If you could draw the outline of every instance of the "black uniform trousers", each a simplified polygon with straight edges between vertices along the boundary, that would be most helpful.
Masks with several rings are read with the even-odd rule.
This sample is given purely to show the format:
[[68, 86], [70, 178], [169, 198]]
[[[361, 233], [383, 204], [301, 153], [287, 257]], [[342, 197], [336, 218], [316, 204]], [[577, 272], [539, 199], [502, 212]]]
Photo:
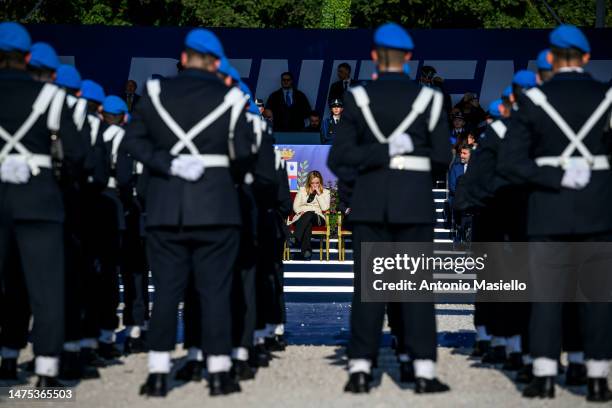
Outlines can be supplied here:
[[[429, 224], [386, 224], [353, 222], [354, 261], [354, 291], [351, 314], [351, 337], [348, 347], [348, 359], [373, 359], [378, 355], [378, 351], [385, 312], [386, 303], [382, 302], [376, 303], [370, 302], [366, 303], [361, 301], [361, 242], [433, 242], [433, 225]], [[434, 304], [430, 302], [400, 303], [403, 337], [404, 344], [400, 345], [412, 359], [423, 359], [436, 360], [436, 328]]]
[[284, 296], [284, 271], [282, 259], [284, 244], [287, 235], [285, 230], [286, 226], [282, 217], [275, 210], [259, 211], [258, 253], [256, 270], [257, 316], [256, 329], [260, 330], [265, 328], [266, 324], [284, 324], [286, 320], [286, 314]]
[[27, 346], [31, 313], [26, 284], [19, 256], [15, 255], [11, 255], [7, 259], [3, 269], [4, 274], [0, 280], [0, 347], [5, 347], [16, 350], [24, 349]]
[[[63, 224], [56, 222], [28, 221], [0, 219], [0, 279], [6, 272], [6, 268], [17, 264], [9, 258], [17, 255], [22, 267], [34, 321], [32, 333], [34, 355], [58, 356], [63, 348], [64, 334], [64, 247]], [[11, 291], [11, 287], [6, 287], [7, 291]]]
[[96, 203], [96, 216], [92, 224], [96, 226], [94, 231], [88, 231], [88, 247], [93, 249], [94, 264], [92, 273], [87, 275], [85, 283], [86, 287], [92, 290], [85, 302], [85, 316], [86, 324], [85, 337], [98, 337], [100, 329], [115, 331], [118, 326], [119, 320], [117, 314], [117, 310], [119, 303], [119, 273], [121, 241], [121, 235], [124, 229], [123, 220], [123, 208], [117, 195], [112, 190], [108, 190], [100, 195]]
[[197, 290], [201, 317], [201, 350], [210, 355], [229, 355], [232, 347], [231, 328], [231, 294], [234, 264], [237, 256], [240, 228], [231, 226], [209, 226], [205, 227], [151, 227], [147, 229], [147, 251], [150, 262], [155, 292], [155, 303], [151, 317], [148, 335], [148, 347], [154, 351], [172, 351], [175, 346], [179, 303], [185, 294], [190, 272], [194, 274], [194, 285]]
[[320, 226], [325, 224], [324, 219], [319, 216], [319, 215], [312, 211], [308, 211], [301, 216], [295, 223], [295, 234], [296, 238], [300, 244], [302, 253], [306, 251], [311, 251], [312, 226]]
[[[533, 358], [544, 357], [557, 360], [563, 347], [570, 351], [577, 351], [582, 343], [586, 359], [604, 360], [612, 357], [612, 303], [582, 302], [571, 305], [560, 302], [532, 303], [530, 326], [530, 351]], [[554, 285], [559, 288], [570, 287], [576, 284], [575, 280], [578, 273], [589, 273], [583, 269], [578, 271], [584, 261], [594, 255], [587, 250], [577, 250], [570, 242], [612, 242], [612, 231], [600, 234], [565, 236], [537, 236], [530, 237], [533, 242], [556, 242], [553, 246], [538, 246], [529, 252], [530, 273], [536, 277], [535, 291], [538, 285]], [[564, 329], [564, 317], [570, 319], [568, 327]], [[561, 250], [561, 242], [567, 242], [566, 250]], [[575, 332], [579, 330], [580, 339], [576, 339]], [[565, 331], [567, 339], [562, 339]]]
[[123, 296], [123, 301], [125, 306], [123, 312], [123, 324], [126, 326], [143, 326], [149, 317], [148, 274], [148, 267], [145, 244], [145, 240], [142, 227], [143, 219], [141, 211], [136, 205], [132, 205], [126, 217], [126, 229], [122, 238], [121, 255], [121, 276], [124, 289]]

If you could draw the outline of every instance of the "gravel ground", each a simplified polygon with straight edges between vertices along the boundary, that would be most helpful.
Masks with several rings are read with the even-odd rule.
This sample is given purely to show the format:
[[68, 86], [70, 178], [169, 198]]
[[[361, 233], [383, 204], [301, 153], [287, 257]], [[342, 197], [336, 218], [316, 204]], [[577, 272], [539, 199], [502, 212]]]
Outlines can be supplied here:
[[[603, 405], [585, 404], [584, 389], [557, 387], [557, 397], [554, 401], [528, 401], [521, 398], [518, 390], [505, 372], [488, 368], [478, 368], [477, 362], [469, 358], [469, 348], [463, 345], [439, 348], [439, 377], [453, 388], [450, 393], [425, 396], [415, 395], [411, 387], [399, 383], [395, 358], [389, 348], [382, 348], [379, 364], [380, 368], [375, 371], [376, 385], [369, 395], [348, 395], [341, 392], [347, 377], [345, 370], [344, 349], [340, 346], [318, 346], [292, 345], [285, 352], [277, 353], [270, 367], [259, 372], [255, 380], [242, 383], [242, 393], [224, 397], [210, 398], [207, 393], [205, 382], [184, 384], [172, 382], [170, 393], [166, 399], [146, 399], [138, 395], [138, 389], [146, 375], [146, 355], [142, 354], [123, 358], [114, 365], [101, 370], [102, 380], [80, 382], [76, 387], [76, 401], [68, 403], [43, 403], [0, 401], [0, 405], [9, 407], [42, 406], [135, 408], [140, 407], [193, 407], [197, 406], [220, 407], [366, 407], [424, 406], [429, 407], [486, 407], [551, 406], [574, 407]], [[438, 331], [458, 336], [472, 332], [472, 315], [469, 307], [456, 305], [439, 307], [438, 320]], [[23, 353], [23, 361], [31, 359], [31, 349]], [[175, 357], [179, 360], [185, 353], [178, 348]], [[28, 383], [34, 384], [33, 376]]]

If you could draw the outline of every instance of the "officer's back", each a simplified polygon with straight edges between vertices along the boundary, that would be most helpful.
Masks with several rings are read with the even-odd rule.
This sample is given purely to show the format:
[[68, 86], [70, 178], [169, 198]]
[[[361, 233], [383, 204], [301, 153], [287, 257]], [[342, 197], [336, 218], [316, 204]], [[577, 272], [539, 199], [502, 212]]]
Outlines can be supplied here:
[[[535, 104], [526, 94], [518, 96], [518, 102], [521, 108], [516, 115], [507, 138], [509, 143], [504, 143], [500, 165], [502, 170], [529, 180], [540, 187], [532, 191], [529, 201], [529, 234], [551, 234], [587, 233], [607, 230], [612, 228], [612, 214], [609, 210], [609, 204], [612, 200], [612, 172], [609, 168], [591, 171], [590, 182], [582, 189], [559, 188], [564, 171], [560, 166], [536, 165], [539, 158], [559, 158], [571, 142], [545, 111]], [[576, 69], [566, 72], [557, 72], [553, 78], [540, 87], [542, 93], [574, 133], [578, 133], [605, 98], [609, 90], [608, 86], [593, 79], [588, 73]], [[607, 113], [601, 116], [581, 141], [592, 156], [601, 158], [610, 155], [612, 148], [610, 126], [610, 109], [608, 105]], [[530, 158], [521, 157], [522, 143], [530, 145]], [[582, 157], [581, 149], [575, 148], [571, 156]]]
[[[172, 159], [171, 151], [180, 140], [164, 121], [155, 107], [148, 91], [140, 101], [134, 113], [133, 119], [127, 130], [128, 136], [124, 142], [126, 149], [132, 153], [139, 151], [157, 156], [155, 172], [151, 171], [146, 200], [151, 205], [148, 209], [148, 225], [170, 225], [178, 223], [180, 217], [183, 225], [235, 225], [240, 223], [238, 201], [231, 174], [227, 167], [208, 167], [201, 178], [194, 182], [189, 182], [177, 177], [168, 177], [167, 173]], [[159, 80], [160, 93], [159, 100], [162, 106], [183, 131], [187, 132], [199, 123], [219, 106], [228, 92], [228, 88], [212, 73], [194, 69], [185, 69], [176, 78]], [[228, 130], [230, 126], [230, 108], [192, 140], [200, 154], [229, 155]], [[246, 123], [242, 114], [237, 123], [233, 146], [236, 160], [233, 165], [250, 156], [250, 146], [245, 135], [247, 131]], [[129, 140], [131, 136], [143, 137], [146, 133], [155, 146], [153, 151], [144, 152], [136, 139]], [[189, 150], [185, 147], [173, 154], [190, 154]]]
[[[53, 97], [57, 95], [57, 87], [32, 80], [25, 70], [12, 69], [11, 52], [6, 52], [5, 68], [0, 70], [0, 125], [9, 135], [16, 135], [19, 129], [24, 127], [33, 110], [34, 101], [43, 99], [41, 93], [44, 86], [50, 92], [51, 97], [41, 113], [19, 142], [32, 154], [43, 155], [49, 155], [51, 150], [51, 133], [47, 124], [50, 106], [53, 102]], [[2, 189], [2, 195], [12, 193], [5, 197], [10, 197], [7, 203], [10, 208], [6, 208], [15, 219], [36, 219], [54, 221], [63, 221], [64, 215], [61, 192], [50, 168], [46, 167], [40, 169], [40, 173], [23, 185], [3, 184], [7, 190]], [[76, 129], [65, 111], [61, 111], [58, 122], [61, 126], [60, 135], [63, 141], [65, 159], [75, 163], [83, 159], [85, 146], [79, 142]], [[0, 143], [3, 147], [6, 143], [3, 139]], [[15, 53], [17, 60], [19, 53]], [[10, 149], [11, 155], [14, 150]]]
[[[339, 124], [335, 144], [330, 155], [330, 166], [335, 167], [339, 155], [347, 155], [342, 161], [348, 164], [352, 161], [362, 163], [359, 176], [357, 178], [351, 202], [352, 210], [351, 216], [354, 221], [364, 221], [381, 222], [386, 218], [389, 222], [406, 223], [433, 222], [432, 175], [430, 171], [393, 170], [389, 168], [389, 154], [388, 145], [379, 143], [363, 116], [352, 92], [345, 94], [345, 107], [342, 119]], [[423, 88], [402, 73], [382, 73], [377, 80], [364, 86], [370, 101], [369, 106], [382, 134], [388, 137], [412, 111], [412, 105]], [[446, 122], [439, 112], [442, 108], [432, 109], [432, 100], [430, 100], [424, 111], [405, 132], [409, 134], [414, 146], [411, 155], [431, 158], [433, 171], [438, 162], [444, 170], [450, 160], [450, 147], [448, 141], [448, 130]], [[355, 142], [360, 146], [370, 145], [370, 148], [351, 146]], [[355, 134], [356, 139], [344, 137], [348, 134]], [[430, 121], [435, 121], [434, 128], [430, 131]]]

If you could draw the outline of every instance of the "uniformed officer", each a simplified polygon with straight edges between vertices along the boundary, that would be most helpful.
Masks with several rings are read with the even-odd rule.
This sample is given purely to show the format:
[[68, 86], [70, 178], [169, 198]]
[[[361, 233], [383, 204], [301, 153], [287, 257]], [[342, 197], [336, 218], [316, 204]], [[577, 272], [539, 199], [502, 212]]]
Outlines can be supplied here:
[[[530, 255], [531, 276], [537, 291], [540, 283], [549, 290], [573, 284], [570, 277], [587, 255], [578, 252], [567, 242], [594, 241], [609, 241], [612, 237], [612, 212], [608, 209], [612, 198], [612, 173], [609, 162], [611, 133], [610, 126], [612, 91], [605, 85], [595, 80], [582, 68], [590, 59], [590, 45], [583, 33], [574, 26], [562, 25], [550, 33], [550, 60], [555, 74], [551, 80], [518, 96], [521, 108], [515, 115], [500, 153], [499, 169], [510, 177], [530, 183], [533, 187], [529, 197], [528, 234], [531, 241], [548, 242], [549, 246], [536, 246]], [[561, 349], [562, 302], [532, 303], [530, 330], [530, 352], [534, 359], [533, 368], [534, 379], [523, 392], [524, 397], [554, 397], [554, 386], [558, 360]], [[580, 303], [588, 381], [587, 401], [610, 401], [612, 397], [607, 381], [611, 355], [610, 343], [612, 324], [611, 305], [607, 303]], [[562, 270], [550, 264], [553, 257], [568, 266]], [[576, 95], [580, 95], [580, 103], [576, 103]], [[589, 272], [581, 269], [580, 274]]]
[[[37, 383], [38, 387], [61, 386], [57, 378], [64, 334], [64, 248], [63, 231], [64, 211], [61, 192], [55, 176], [63, 153], [63, 163], [70, 161], [74, 167], [84, 158], [84, 148], [68, 111], [64, 109], [65, 92], [54, 85], [32, 81], [25, 71], [29, 57], [30, 37], [26, 30], [17, 23], [8, 22], [0, 24], [0, 96], [0, 136], [4, 142], [0, 154], [0, 194], [3, 205], [0, 214], [0, 276], [4, 274], [4, 270], [11, 257], [19, 256], [24, 273], [34, 319], [33, 338], [35, 358], [35, 371], [39, 378]], [[59, 150], [60, 139], [62, 146]]]
[[331, 114], [329, 118], [323, 123], [321, 130], [321, 140], [322, 144], [332, 144], [335, 137], [336, 131], [342, 116], [343, 107], [343, 103], [341, 99], [335, 99], [330, 102], [330, 110]]
[[98, 206], [98, 219], [99, 225], [97, 229], [99, 269], [97, 275], [98, 291], [96, 292], [97, 318], [99, 333], [97, 351], [100, 356], [106, 360], [112, 360], [122, 355], [115, 344], [116, 340], [115, 330], [118, 326], [117, 308], [119, 304], [119, 271], [121, 263], [121, 240], [126, 228], [125, 215], [125, 208], [121, 199], [121, 192], [124, 187], [123, 180], [129, 180], [132, 170], [131, 163], [125, 154], [119, 152], [119, 147], [124, 137], [125, 131], [123, 127], [127, 122], [128, 105], [120, 98], [114, 95], [107, 95], [102, 104], [102, 118], [104, 125], [100, 132], [106, 148], [110, 165], [110, 176]]
[[[358, 172], [351, 201], [355, 258], [354, 293], [351, 314], [351, 337], [348, 348], [350, 379], [344, 390], [357, 393], [368, 392], [370, 387], [372, 360], [376, 358], [385, 310], [385, 303], [366, 303], [361, 301], [360, 246], [362, 242], [433, 242], [433, 206], [431, 169], [437, 165], [446, 170], [451, 159], [448, 143], [448, 126], [441, 113], [443, 104], [442, 94], [430, 88], [420, 87], [403, 74], [403, 64], [410, 58], [414, 45], [408, 33], [398, 25], [389, 23], [380, 27], [375, 31], [372, 57], [378, 68], [378, 79], [365, 87], [352, 87], [345, 97], [345, 109], [328, 160], [328, 165], [332, 171], [346, 167]], [[436, 329], [433, 303], [402, 303], [401, 307], [405, 344], [413, 363], [406, 361], [401, 364], [402, 370], [414, 367], [415, 391], [419, 393], [448, 391], [449, 387], [437, 380], [435, 371], [436, 349]]]
[[80, 274], [80, 293], [79, 304], [81, 335], [79, 351], [81, 364], [80, 369], [87, 377], [95, 376], [95, 370], [89, 366], [98, 367], [104, 365], [104, 361], [97, 353], [100, 331], [98, 313], [99, 306], [97, 294], [99, 290], [99, 282], [97, 278], [100, 272], [99, 264], [100, 228], [103, 224], [99, 222], [100, 214], [100, 202], [104, 201], [102, 194], [107, 185], [110, 174], [110, 155], [107, 151], [102, 135], [107, 126], [103, 123], [101, 118], [102, 104], [106, 96], [103, 88], [96, 82], [87, 79], [82, 81], [81, 88], [81, 96], [86, 102], [87, 111], [81, 136], [86, 140], [89, 147], [79, 182], [81, 194], [82, 229], [81, 242], [83, 261], [83, 267]]
[[244, 113], [244, 95], [240, 90], [227, 87], [215, 77], [224, 51], [216, 36], [208, 30], [194, 29], [187, 35], [181, 61], [185, 69], [176, 78], [150, 81], [129, 125], [122, 148], [151, 171], [147, 192], [147, 246], [155, 290], [155, 303], [148, 332], [149, 359], [149, 376], [140, 391], [148, 396], [164, 396], [167, 391], [167, 375], [170, 371], [170, 351], [174, 349], [177, 323], [177, 307], [183, 296], [189, 275], [193, 272], [200, 305], [202, 350], [207, 354], [210, 394], [217, 395], [240, 391], [240, 387], [230, 376], [232, 343], [230, 295], [232, 284], [233, 267], [237, 254], [241, 222], [238, 196], [233, 183], [242, 181], [252, 158], [252, 135]]
[[548, 60], [548, 56], [550, 52], [550, 49], [545, 49], [538, 54], [536, 62], [537, 70], [537, 81], [539, 86], [551, 79], [554, 74], [552, 64]]
[[[0, 344], [3, 348], [2, 354], [12, 358], [3, 358], [0, 368], [0, 378], [7, 379], [17, 379], [15, 360], [11, 357], [19, 354], [19, 349], [26, 348], [31, 314], [24, 277], [20, 265], [17, 264], [8, 268], [3, 278], [5, 288], [10, 288], [0, 298], [2, 302], [0, 309], [0, 326], [2, 330], [0, 334]], [[52, 83], [55, 77], [55, 72], [60, 63], [55, 51], [48, 43], [33, 43], [30, 52], [30, 59], [28, 63], [28, 72], [34, 80]]]

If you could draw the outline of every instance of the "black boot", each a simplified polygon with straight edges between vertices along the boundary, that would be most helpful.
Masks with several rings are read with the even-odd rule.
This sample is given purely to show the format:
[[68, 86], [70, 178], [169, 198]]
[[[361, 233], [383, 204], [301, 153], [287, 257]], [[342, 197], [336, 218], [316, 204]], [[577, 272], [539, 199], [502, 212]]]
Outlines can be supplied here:
[[84, 366], [96, 367], [100, 368], [101, 367], [105, 367], [106, 363], [104, 359], [99, 355], [96, 349], [88, 348], [82, 348], [80, 353], [80, 357]]
[[603, 402], [612, 401], [612, 393], [608, 386], [608, 382], [606, 378], [588, 378], [587, 385], [587, 395], [586, 400], [592, 402]]
[[547, 376], [545, 377], [534, 377], [533, 381], [524, 389], [522, 395], [527, 398], [554, 398], [555, 394], [555, 376]]
[[233, 378], [237, 381], [241, 381], [250, 380], [255, 378], [255, 370], [249, 365], [247, 361], [237, 360], [232, 360], [232, 368], [230, 372]]
[[517, 373], [515, 378], [515, 382], [523, 384], [528, 384], [532, 382], [534, 377], [533, 374], [533, 365], [531, 364], [526, 364], [528, 365], [523, 365], [523, 366]]
[[148, 375], [146, 382], [141, 386], [140, 391], [140, 395], [144, 395], [150, 397], [165, 397], [167, 394], [167, 374], [161, 373], [153, 373]]
[[490, 350], [490, 341], [486, 340], [480, 340], [475, 343], [473, 350], [471, 354], [472, 357], [481, 357]]
[[175, 379], [181, 381], [190, 382], [188, 381], [200, 382], [202, 379], [203, 362], [195, 360], [190, 360], [185, 363], [175, 374]]
[[99, 356], [106, 360], [113, 360], [118, 358], [121, 356], [121, 352], [117, 349], [114, 343], [109, 343], [99, 342], [98, 351]]
[[283, 336], [281, 335], [276, 335], [273, 337], [266, 337], [265, 340], [265, 345], [268, 350], [273, 352], [276, 351], [284, 351], [286, 347], [286, 343]]
[[63, 388], [66, 386], [65, 385], [58, 381], [57, 377], [43, 376], [39, 375], [38, 378], [36, 385], [36, 388]]
[[415, 376], [413, 364], [411, 361], [407, 361], [409, 362], [401, 362], [400, 365], [400, 382], [405, 383], [411, 383], [415, 382]]
[[218, 373], [209, 374], [209, 392], [210, 396], [214, 396], [225, 395], [241, 391], [240, 385], [236, 380], [232, 378], [228, 372], [220, 372]]
[[61, 356], [60, 363], [59, 378], [63, 380], [76, 380], [81, 379], [82, 375], [82, 364], [79, 352], [70, 352], [64, 351]]
[[358, 394], [363, 393], [369, 393], [370, 389], [370, 385], [372, 378], [370, 374], [363, 372], [356, 372], [350, 374], [348, 383], [344, 386], [344, 391]]
[[18, 380], [17, 373], [17, 358], [2, 358], [0, 366], [0, 380]]
[[509, 354], [507, 359], [504, 363], [503, 368], [503, 370], [512, 371], [516, 371], [520, 370], [523, 366], [522, 357], [522, 353], [518, 353], [514, 352], [516, 353], [511, 353]]
[[146, 346], [144, 340], [141, 338], [136, 338], [128, 337], [124, 344], [124, 354], [128, 355], [129, 354], [136, 354], [146, 352]]
[[436, 378], [433, 379], [417, 378], [415, 380], [415, 393], [419, 394], [428, 393], [435, 393], [446, 392], [450, 390], [449, 386], [441, 382]]
[[257, 368], [262, 367], [268, 367], [271, 356], [269, 352], [266, 348], [264, 344], [260, 344], [255, 346], [249, 350], [249, 364], [253, 367]]
[[505, 346], [496, 346], [489, 349], [483, 356], [481, 360], [483, 364], [494, 364], [492, 365], [503, 364], [506, 360], [506, 355]]
[[581, 386], [587, 384], [587, 370], [585, 364], [573, 363], [569, 363], [568, 367], [566, 371], [566, 379], [565, 384], [568, 386]]

